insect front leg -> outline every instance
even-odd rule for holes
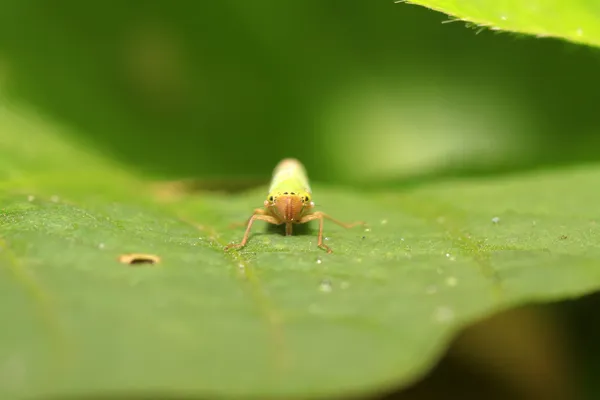
[[[263,214],[254,214],[249,219],[245,233],[241,243],[237,244],[230,244],[225,247],[225,251],[231,248],[240,248],[245,246],[248,240],[252,225],[253,225],[254,221],[259,220],[265,221],[272,224],[278,225],[279,221],[273,217],[269,215]]]
[[[360,225],[364,225],[364,222],[358,222],[347,224],[333,218],[326,214],[322,212],[315,212],[305,216],[298,222],[300,223],[305,223],[314,220],[318,219],[319,220],[318,247],[319,247],[327,251],[327,253],[332,253],[331,248],[323,243],[323,225],[324,219],[328,219],[337,224],[345,228],[350,228],[354,226]]]
[[[231,224],[230,224],[229,228],[234,229],[234,228],[238,228],[243,226],[247,226],[247,225],[252,217],[252,215],[249,219],[244,222],[235,222]],[[257,208],[253,211],[253,215],[267,215],[267,213],[265,209],[261,208]]]
[[[322,213],[315,213],[304,216],[298,223],[305,223],[314,220],[318,219],[319,221],[318,244],[317,242],[317,246],[327,251],[327,253],[332,253],[331,248],[323,243],[323,221],[324,221]]]

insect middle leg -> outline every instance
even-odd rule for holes
[[[347,229],[350,228],[360,225],[365,225],[365,222],[361,221],[359,221],[351,223],[345,223],[338,220],[332,217],[325,213],[321,212],[316,212],[312,214],[318,214],[320,215],[324,218],[329,220]]]
[[[232,248],[240,248],[245,246],[248,240],[252,225],[257,220],[261,220],[272,224],[279,225],[279,221],[275,218],[269,215],[263,214],[255,214],[250,217],[248,222],[246,230],[241,243],[237,244],[232,243],[226,246],[225,250]]]

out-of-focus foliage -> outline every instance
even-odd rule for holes
[[[217,177],[263,177],[282,156],[301,157],[317,180],[387,180],[405,176],[464,170],[496,170],[597,159],[600,142],[596,112],[600,99],[597,51],[559,41],[485,32],[478,34],[459,23],[442,24],[448,17],[423,8],[386,1],[311,0],[298,2],[226,0],[215,2],[124,1],[88,2],[61,0],[50,3],[13,1],[5,3],[0,14],[0,61],[5,77],[5,90],[38,106],[41,111],[73,126],[73,136],[156,176]]]

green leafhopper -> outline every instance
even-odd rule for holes
[[[318,246],[331,254],[331,249],[323,243],[323,220],[327,219],[345,228],[348,228],[365,223],[359,222],[348,224],[339,221],[320,211],[313,211],[315,205],[312,199],[312,194],[304,166],[296,159],[287,158],[281,161],[274,170],[267,198],[264,202],[264,208],[255,209],[247,224],[246,231],[240,244],[230,244],[224,249],[244,247],[248,240],[253,222],[257,220],[265,221],[275,225],[285,224],[286,237],[292,235],[293,224],[303,224],[310,221],[319,220]]]

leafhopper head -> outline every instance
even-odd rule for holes
[[[279,193],[271,193],[265,201],[265,206],[270,209],[273,214],[281,221],[286,223],[297,222],[312,209],[314,205],[309,194],[300,192],[281,192]]]

